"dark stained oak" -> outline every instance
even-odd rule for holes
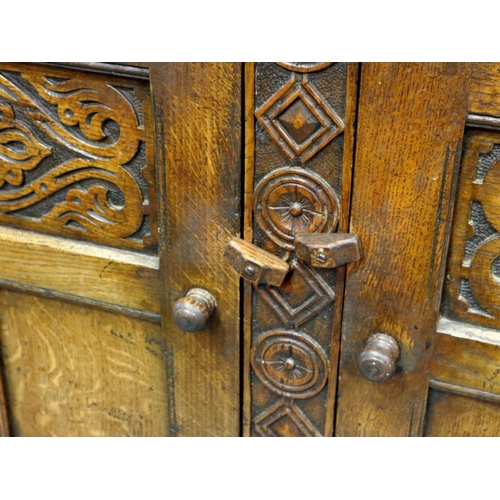
[[[252,283],[253,291],[246,285],[244,300],[244,399],[243,434],[258,436],[332,436],[340,319],[343,290],[343,272],[327,268],[332,266],[312,266],[297,258],[295,237],[299,234],[329,234],[346,229],[349,209],[358,66],[350,63],[320,63],[312,65],[297,63],[257,63],[245,65],[245,196],[244,237],[248,242],[286,262],[290,268],[285,278],[278,283]]]

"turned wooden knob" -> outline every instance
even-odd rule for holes
[[[215,299],[211,293],[204,289],[200,288],[193,288],[187,292],[187,294],[176,302],[174,308],[174,320],[178,327],[187,332],[196,332],[205,329],[208,320],[217,305]]]
[[[393,338],[386,334],[378,333],[370,336],[367,340],[364,348],[358,357],[358,366],[361,373],[366,379],[376,382],[382,382],[394,375],[396,368],[396,362],[400,354],[399,346]]]

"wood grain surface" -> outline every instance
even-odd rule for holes
[[[244,300],[244,435],[278,436],[315,436],[332,435],[343,289],[343,270],[315,269],[297,259],[294,241],[295,233],[346,231],[348,222],[353,152],[355,115],[358,91],[358,64],[338,63],[315,63],[313,68],[301,63],[249,63],[245,65],[245,167],[244,238],[255,245],[287,261],[292,268],[280,286],[254,285],[254,291],[246,286]],[[304,373],[313,374],[307,382]]]
[[[74,241],[13,228],[0,227],[0,279],[11,282],[69,295],[102,302],[140,311],[145,311],[159,315],[160,307],[158,273],[158,258],[127,251],[99,246],[91,243]]]
[[[466,112],[469,73],[467,64],[379,64],[369,63],[362,66],[355,166],[350,231],[360,236],[364,249],[365,259],[348,267],[342,337],[336,436],[412,436],[421,434],[428,386],[427,366],[430,360],[441,291],[452,206],[450,196],[453,191]],[[402,351],[397,374],[391,380],[378,384],[365,380],[358,372],[356,359],[369,335],[375,333],[387,333],[397,341]]]
[[[469,389],[469,392],[479,391],[479,396],[487,394],[500,397],[500,346],[452,336],[444,334],[439,334],[435,336],[434,347],[434,352],[430,368],[432,380]]]
[[[475,399],[465,396],[443,392],[432,388],[429,393],[428,409],[425,427],[425,436],[432,437],[500,437],[500,403],[489,402]]]
[[[13,435],[20,436],[163,436],[167,434],[168,416],[165,342],[162,336],[160,324],[145,322],[98,310],[34,296],[2,290],[0,294],[0,340],[5,368],[5,383],[12,420],[11,424]]]
[[[240,434],[240,346],[239,277],[223,257],[228,240],[240,235],[241,141],[241,65],[231,63],[197,64],[150,64],[150,71],[156,121],[158,180],[160,207],[160,276],[162,287],[162,317],[163,333],[168,347],[169,415],[169,435],[188,436],[235,436]],[[218,304],[205,330],[197,333],[185,333],[175,325],[172,312],[173,304],[192,287],[204,288],[213,294]]]
[[[2,371],[3,371],[3,363],[4,362],[0,361],[0,437],[5,437],[10,436],[10,431],[8,414],[7,401]]]
[[[468,97],[468,110],[472,113],[496,117],[500,117],[500,63],[485,62],[483,63],[474,63],[472,66],[470,93]]]
[[[2,150],[0,177],[0,222],[5,225],[105,244],[110,246],[156,253],[158,237],[154,153],[153,122],[149,84],[138,80],[31,64],[16,64],[0,63],[0,142]]]
[[[500,327],[500,287],[497,276],[498,259],[500,255],[500,218],[498,210],[498,204],[500,177],[500,135],[498,131],[470,130],[466,135],[453,227],[447,271],[447,278],[443,302],[443,313],[448,319],[491,328],[492,338]],[[496,342],[500,343],[500,335],[496,333]]]

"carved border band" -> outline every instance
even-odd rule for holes
[[[324,233],[346,228],[350,187],[357,74],[357,66],[343,63],[259,63],[247,67],[247,85],[254,91],[247,95],[247,118],[253,126],[247,125],[247,183],[253,186],[252,193],[248,192],[245,204],[247,210],[252,206],[252,217],[246,216],[253,228],[244,235],[256,245],[288,261],[291,270],[281,286],[255,285],[251,294],[248,284],[245,299],[247,315],[251,314],[251,323],[246,328],[246,367],[248,375],[245,381],[245,435],[268,436],[319,436],[332,434],[335,393],[335,384],[328,384],[329,379],[335,380],[338,354],[332,347],[338,342],[341,301],[336,300],[343,292],[342,271],[314,268],[299,260],[295,253],[294,234],[311,232]]]

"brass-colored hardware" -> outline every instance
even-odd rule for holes
[[[187,332],[196,332],[205,329],[208,320],[217,305],[216,301],[212,294],[206,290],[201,288],[193,288],[187,292],[187,294],[176,302],[174,308],[174,320],[178,327]]]
[[[362,246],[359,237],[355,234],[333,233],[300,233],[295,235],[295,250],[299,259],[314,267],[323,268],[335,268],[360,260],[363,256]]]
[[[367,340],[364,348],[358,357],[358,365],[360,372],[366,379],[376,382],[382,382],[387,380],[394,375],[396,368],[396,362],[400,355],[400,350],[396,341],[389,335],[381,333],[377,333],[370,336]]]
[[[266,251],[261,249],[250,243],[241,239],[237,238],[231,240],[227,246],[224,256],[238,273],[246,280],[256,284],[265,284],[277,287],[281,285],[286,276],[289,271],[290,267],[285,261]]]

